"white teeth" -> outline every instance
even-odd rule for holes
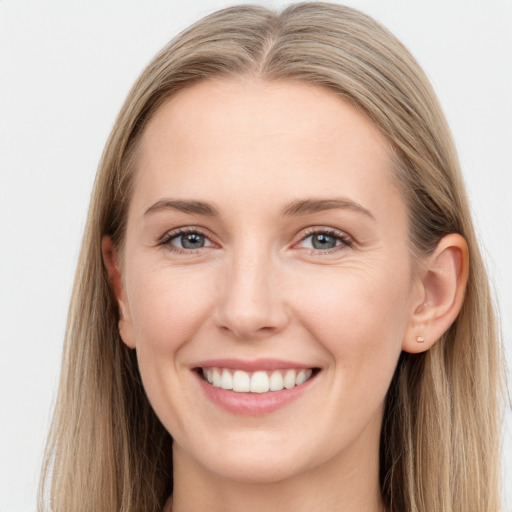
[[[296,384],[299,385],[305,382],[306,378],[306,371],[304,370],[300,370],[296,378]]]
[[[308,380],[312,375],[312,369],[302,369],[297,371],[293,369],[283,370],[276,370],[271,373],[262,370],[251,373],[240,370],[235,371],[224,368],[208,368],[202,370],[203,377],[211,384],[215,387],[240,392],[265,393],[269,391],[282,391],[284,388],[289,389],[302,384]]]
[[[272,391],[279,391],[283,389],[284,385],[283,381],[283,377],[280,371],[274,371],[271,375],[269,385],[269,389]]]
[[[230,370],[224,369],[222,373],[221,383],[221,387],[224,389],[233,389],[233,377],[229,371]]]
[[[265,371],[258,371],[253,374],[251,378],[250,391],[257,393],[263,393],[269,391],[269,377]]]
[[[250,392],[250,378],[248,373],[240,370],[236,370],[233,375],[233,391],[238,392]]]
[[[221,381],[222,379],[221,374],[218,368],[214,368],[212,374],[212,384],[216,387],[221,387]]]
[[[290,389],[294,387],[296,384],[296,374],[295,370],[288,370],[285,375],[283,380],[284,384],[285,389]]]

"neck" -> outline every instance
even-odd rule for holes
[[[212,512],[234,512],[242,509],[246,512],[285,512],[289,511],[302,512],[317,510],[352,512],[383,512],[379,483],[379,436],[371,435],[373,445],[368,446],[369,436],[363,435],[361,439],[344,452],[326,461],[319,466],[278,481],[267,483],[247,483],[224,478],[220,475],[210,472],[177,446],[173,447],[174,491],[171,505],[170,500],[166,507],[165,512],[187,512],[206,509]]]

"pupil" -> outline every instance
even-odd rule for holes
[[[191,233],[182,236],[182,245],[184,248],[191,249],[200,248],[204,246],[204,236],[196,233]]]
[[[323,234],[318,234],[313,236],[312,244],[315,249],[328,249],[336,247],[336,241],[335,237],[329,235]]]

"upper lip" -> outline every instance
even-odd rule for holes
[[[253,372],[259,370],[298,369],[306,369],[315,368],[315,366],[310,364],[305,364],[293,361],[268,358],[263,358],[252,360],[244,360],[232,358],[225,358],[221,359],[211,359],[199,362],[193,365],[193,368],[211,368],[215,367],[220,368],[227,368],[237,370],[243,370],[249,372]]]

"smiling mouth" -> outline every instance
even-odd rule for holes
[[[303,384],[314,376],[319,370],[318,368],[302,369],[283,369],[271,371],[260,370],[252,372],[248,372],[244,370],[214,367],[197,368],[199,375],[206,381],[214,387],[239,393],[263,393],[281,391],[284,389],[291,389]]]

